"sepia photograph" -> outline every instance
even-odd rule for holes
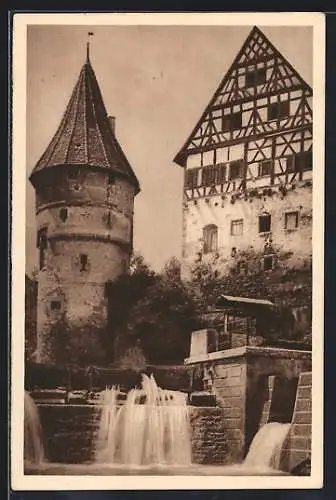
[[[324,92],[324,16],[318,13],[240,14],[15,14],[13,31],[12,304],[12,430],[11,443],[13,487],[24,489],[153,489],[300,488],[322,487],[323,461],[323,382]]]

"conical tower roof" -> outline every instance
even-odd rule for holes
[[[63,166],[81,166],[112,170],[116,173],[126,177],[136,186],[136,193],[140,190],[138,180],[114,134],[110,122],[96,77],[88,56],[83,66],[60,124],[55,134],[47,148],[37,163],[30,176],[30,180],[34,186],[38,173],[52,167]]]

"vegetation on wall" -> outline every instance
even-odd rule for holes
[[[165,267],[162,273],[154,273],[140,256],[134,256],[131,263],[130,273],[123,276],[109,286],[109,310],[113,331],[113,337],[118,339],[117,351],[122,352],[133,345],[137,345],[145,354],[147,361],[151,363],[174,363],[181,362],[187,356],[189,348],[191,331],[200,326],[199,315],[197,309],[197,304],[188,288],[182,281],[180,275],[180,264],[176,259],[172,259]]]
[[[37,281],[32,277],[25,275],[25,355],[26,359],[31,359],[36,349],[36,332],[37,310]]]

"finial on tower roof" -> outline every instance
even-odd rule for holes
[[[90,41],[89,43],[90,36],[92,36],[95,34],[92,32],[88,32],[87,37],[88,37],[87,40],[87,61],[88,63],[90,59],[89,55],[90,57]]]

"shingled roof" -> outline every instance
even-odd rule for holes
[[[140,189],[138,180],[112,130],[97,80],[88,56],[83,66],[60,124],[55,135],[33,170],[30,177],[31,183],[35,184],[36,174],[47,168],[63,165],[92,167],[111,170],[127,177],[136,187],[137,193]]]

